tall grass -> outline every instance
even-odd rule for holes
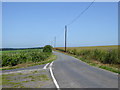
[[[120,64],[120,60],[118,58],[118,48],[116,47],[112,47],[114,48],[110,47],[109,48],[107,47],[85,47],[87,48],[83,47],[85,48],[80,47],[82,48],[77,47],[73,47],[71,48],[67,48],[67,53],[78,56],[80,56],[84,59],[89,59],[89,60],[93,59],[100,62],[104,64]],[[57,50],[64,51],[64,48],[56,48]]]
[[[46,60],[51,54],[51,53],[44,52],[43,53],[41,49],[33,49],[29,50],[20,50],[10,51],[6,52],[8,51],[3,51],[2,56],[2,66],[15,66],[15,65],[24,63],[29,62],[35,62],[35,63]]]

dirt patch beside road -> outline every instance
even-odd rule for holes
[[[12,74],[2,75],[2,88],[55,88],[54,84],[53,83],[50,75],[49,70],[43,70],[39,71],[35,70],[37,71],[33,71],[25,73],[26,72],[22,73],[16,73]]]

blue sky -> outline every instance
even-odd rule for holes
[[[34,2],[29,3],[21,2],[16,3],[14,2],[4,2],[2,5],[2,44],[4,48],[14,48],[35,47],[41,47],[48,44],[53,45],[54,43],[54,38],[56,35],[56,46],[59,47],[64,47],[64,29],[65,25],[69,23],[81,13],[90,3],[91,2],[74,2],[76,3],[70,2],[38,2],[34,3]],[[112,45],[117,45],[118,43],[118,9],[117,2],[96,2],[78,19],[72,24],[67,27],[68,30],[67,35],[67,45],[68,47],[89,46]]]

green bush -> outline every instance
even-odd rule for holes
[[[43,52],[52,52],[52,46],[48,45],[47,45],[43,48]]]

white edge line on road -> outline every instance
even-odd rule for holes
[[[52,62],[51,62],[49,67],[52,67],[54,61]]]
[[[93,66],[91,67],[98,69],[111,73],[115,75],[118,75],[118,73],[115,73],[104,69]],[[73,57],[71,57],[82,62],[90,66],[92,65],[87,64],[89,63],[84,62],[81,60],[77,58]]]
[[[47,69],[45,68],[50,64],[48,63],[43,67],[43,69]]]
[[[60,88],[53,74],[52,67],[53,61],[50,65],[50,73],[52,77],[54,83],[57,89],[60,90]]]

